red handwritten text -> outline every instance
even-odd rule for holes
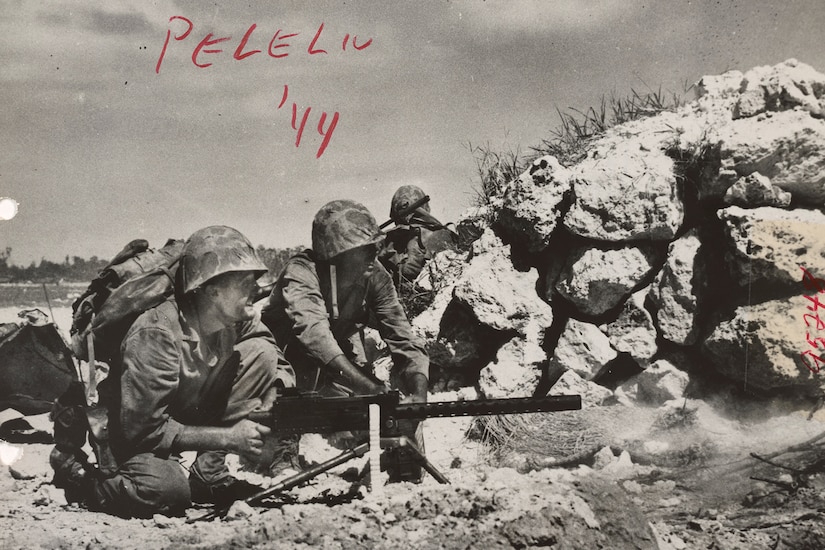
[[[321,113],[317,126],[317,130],[322,139],[322,141],[315,157],[319,159],[326,149],[332,137],[334,131],[338,123],[339,115],[337,111],[333,113],[326,127],[324,127],[327,122],[328,115],[325,111]],[[299,116],[298,111],[298,104],[293,101],[291,109],[291,128],[296,131],[295,147],[299,147],[302,139],[304,130],[313,107],[307,107],[300,116],[300,123],[298,120]],[[285,104],[289,93],[288,85],[284,85],[284,89],[282,97],[278,105],[277,109],[281,109]]]
[[[805,348],[800,354],[803,363],[812,373],[819,373],[825,361],[822,356],[822,351],[825,351],[825,337],[816,335],[825,328],[825,322],[820,316],[818,309],[825,309],[825,305],[819,300],[819,294],[825,293],[825,280],[814,277],[805,267],[800,266],[803,272],[802,279],[803,286],[815,294],[803,296],[811,303],[805,307],[810,313],[803,314],[803,319],[807,328],[805,338],[807,343],[814,350]]]
[[[269,57],[277,59],[284,58],[293,53],[293,40],[300,36],[301,32],[289,32],[279,28],[272,34],[266,47],[266,42],[256,43],[257,24],[251,24],[238,42],[231,57],[235,60],[240,61],[265,52]],[[223,44],[232,41],[232,36],[223,36],[215,37],[212,33],[208,33],[192,48],[191,61],[198,68],[210,68],[212,56],[223,53]],[[171,40],[181,42],[189,38],[195,26],[191,20],[183,16],[176,15],[169,18],[170,27],[174,25],[179,31],[174,33],[172,28],[168,28],[156,66],[156,72],[159,74]],[[337,47],[338,41],[329,37],[322,21],[312,36],[306,49],[306,55],[328,54],[334,43]],[[374,42],[372,38],[359,40],[358,36],[345,33],[340,43],[340,50],[344,52],[364,50]]]

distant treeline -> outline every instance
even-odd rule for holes
[[[93,256],[89,259],[67,255],[62,263],[58,263],[43,259],[37,265],[34,261],[27,267],[14,265],[9,263],[13,248],[8,247],[4,250],[0,250],[0,283],[20,283],[24,282],[41,283],[74,282],[88,282],[95,278],[109,263],[111,259],[103,259]],[[283,249],[266,248],[259,244],[257,251],[262,260],[268,268],[272,276],[277,276],[288,259],[296,253],[302,251],[305,247],[295,247]]]

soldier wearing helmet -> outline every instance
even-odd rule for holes
[[[91,479],[78,464],[64,463],[55,465],[56,479],[61,475],[75,476],[71,481],[83,488],[89,507],[125,516],[150,517],[156,513],[179,514],[194,501],[224,504],[250,496],[261,488],[232,477],[223,459],[227,452],[254,458],[262,453],[264,437],[270,430],[245,418],[252,410],[272,403],[278,388],[295,386],[294,373],[252,305],[258,290],[257,280],[267,269],[248,240],[237,230],[224,226],[211,226],[195,232],[184,244],[175,279],[175,295],[163,303],[140,314],[129,329],[121,345],[119,360],[113,362],[111,374],[100,386],[101,401],[109,410],[109,446],[117,468],[105,479]],[[188,475],[178,460],[181,451],[199,451]]]
[[[426,196],[422,189],[413,185],[403,185],[397,189],[391,200],[390,218],[395,225],[393,229],[387,232],[385,244],[379,254],[379,260],[392,276],[395,284],[399,291],[415,281],[426,263],[439,252],[457,247],[457,235],[454,229],[440,222],[430,214],[430,206],[428,202],[409,213],[409,207]]]
[[[409,401],[426,401],[429,361],[422,342],[413,333],[409,322],[399,302],[390,276],[376,258],[383,236],[370,212],[361,204],[348,200],[335,200],[322,207],[315,217],[312,226],[312,248],[290,258],[277,281],[263,312],[263,318],[296,371],[299,387],[317,390],[323,395],[372,394],[386,391],[386,385],[363,368],[357,348],[357,335],[362,326],[371,326],[377,330],[389,349],[393,360],[392,379]]]

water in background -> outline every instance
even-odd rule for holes
[[[65,339],[68,339],[72,320],[71,306],[75,299],[80,296],[87,287],[89,283],[65,283],[61,284],[45,284],[45,291],[43,284],[0,284],[0,323],[21,323],[18,313],[23,310],[30,309],[39,309],[53,321]]]
[[[70,307],[75,299],[82,294],[89,283],[64,283],[62,284],[36,284],[0,284],[0,308],[11,307],[44,309],[50,307]]]

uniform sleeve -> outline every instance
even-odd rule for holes
[[[296,382],[294,371],[284,356],[269,328],[263,323],[260,312],[256,312],[254,318],[240,325],[237,339],[235,343],[235,349],[241,353],[242,361],[249,361],[253,357],[244,357],[248,355],[253,356],[255,360],[264,362],[272,374],[274,384],[279,384],[285,388],[294,387]]]
[[[284,283],[281,291],[286,314],[292,323],[292,333],[305,348],[310,357],[325,365],[343,352],[332,332],[329,321],[329,317],[317,277],[312,271],[298,263],[288,263],[283,275]]]
[[[419,237],[416,236],[408,242],[405,256],[403,262],[399,264],[399,274],[402,281],[414,282],[422,270],[424,265],[428,258],[426,249],[422,248]]]
[[[429,359],[423,343],[420,338],[413,333],[412,328],[400,303],[390,277],[386,270],[379,263],[369,281],[367,301],[372,307],[379,333],[388,346],[392,355],[394,368],[402,380],[406,380],[409,376],[415,373],[421,373],[428,377],[429,373]]]
[[[161,457],[168,457],[175,442],[183,430],[183,425],[171,418],[168,409],[179,384],[180,368],[180,357],[172,332],[161,327],[143,327],[128,335],[123,344],[123,359],[122,363],[120,423],[125,441],[139,452],[152,452]]]

